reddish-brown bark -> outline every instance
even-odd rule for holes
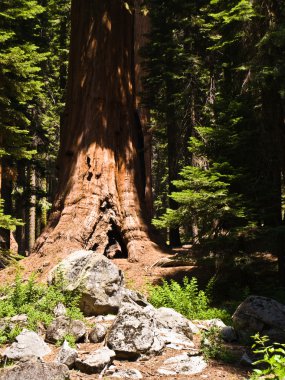
[[[145,200],[138,149],[141,132],[135,120],[134,59],[134,15],[125,6],[122,0],[72,0],[72,27],[69,75],[66,113],[62,133],[59,160],[59,188],[48,227],[36,243],[35,251],[46,255],[59,250],[68,251],[81,248],[95,250],[99,253],[111,253],[118,248],[133,261],[152,246],[144,219]]]

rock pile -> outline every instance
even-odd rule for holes
[[[206,363],[193,342],[193,334],[198,333],[200,329],[209,329],[214,325],[220,329],[225,340],[232,341],[237,339],[236,330],[239,337],[244,330],[247,334],[262,325],[263,331],[278,329],[284,332],[285,306],[269,301],[261,297],[257,299],[249,298],[239,307],[234,315],[234,320],[236,331],[232,328],[224,325],[222,321],[218,320],[192,322],[175,311],[168,308],[155,309],[141,294],[125,288],[123,275],[113,262],[101,255],[97,255],[91,251],[78,251],[73,253],[52,271],[49,282],[54,282],[60,278],[65,289],[80,292],[81,298],[80,307],[86,317],[84,322],[70,319],[66,314],[64,306],[60,303],[54,310],[55,319],[46,330],[44,338],[31,331],[24,329],[13,344],[2,353],[5,360],[13,360],[16,365],[0,370],[0,380],[53,379],[69,379],[70,369],[75,369],[87,374],[97,374],[101,379],[103,375],[113,378],[125,378],[142,379],[142,375],[137,369],[125,367],[124,370],[113,365],[114,360],[147,360],[168,350],[172,353],[172,357],[167,358],[158,369],[158,375],[172,377],[180,374],[185,376],[202,372],[206,367]],[[67,335],[73,335],[75,342],[89,342],[89,352],[82,352],[72,347],[65,341],[57,355],[51,358],[51,345],[63,339]],[[276,318],[270,321],[268,312],[269,302]],[[259,314],[260,307],[265,310],[263,315]],[[253,327],[249,323],[253,321],[255,323]],[[173,356],[173,350],[178,354]],[[26,319],[20,315],[21,320]]]

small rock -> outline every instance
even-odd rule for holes
[[[89,336],[89,341],[92,343],[99,343],[103,341],[107,333],[107,327],[101,324],[96,324],[90,332],[88,338]]]
[[[155,310],[155,317],[158,323],[158,327],[162,327],[170,329],[183,334],[192,340],[193,336],[193,333],[198,333],[199,329],[189,320],[174,310],[170,308],[161,307],[161,308]]]
[[[16,315],[12,317],[11,316],[10,322],[17,324],[21,324],[20,325],[27,323],[28,319],[28,316],[25,314],[19,314],[21,315]]]
[[[147,301],[144,295],[136,291],[122,287],[121,290],[120,295],[121,299],[121,303],[120,307],[124,305],[129,304],[138,305],[142,307],[145,307],[150,305]]]
[[[118,369],[114,366],[113,368],[109,368],[105,373],[106,376],[110,376],[112,378],[134,379],[142,379],[143,377],[140,371],[136,369],[123,369],[125,370]]]
[[[19,360],[22,358],[33,356],[40,357],[40,358],[52,352],[48,346],[40,336],[34,332],[24,329],[21,334],[16,337],[16,341],[9,347],[5,350],[3,355],[7,357],[8,359]]]
[[[66,308],[65,307],[62,303],[58,303],[54,309],[53,312],[55,316],[56,317],[65,316],[67,312]]]
[[[74,336],[76,342],[85,336],[86,332],[86,327],[83,321],[77,320],[72,320],[70,317],[60,316],[55,319],[47,329],[46,334],[46,341],[53,343],[55,343],[60,340],[64,338],[66,335],[70,335]]]
[[[188,338],[184,335],[168,329],[159,329],[159,334],[162,339],[165,343],[168,348],[176,349],[177,350],[190,349],[194,347],[194,343]]]
[[[62,364],[54,363],[44,363],[37,359],[38,360],[27,361],[11,367],[7,367],[3,369],[0,369],[0,380],[55,380],[66,380],[70,379],[68,367]]]
[[[56,362],[63,364],[64,364],[70,369],[74,367],[75,362],[78,357],[78,352],[74,349],[70,347],[67,341],[64,341],[64,342],[60,350],[56,359]]]
[[[104,347],[100,349],[90,353],[84,360],[78,359],[76,360],[75,365],[78,370],[87,374],[93,374],[101,372],[105,367],[105,366],[111,362],[112,358],[116,355],[114,351],[106,347]]]
[[[233,327],[229,326],[227,326],[222,328],[220,334],[221,334],[221,338],[225,341],[230,343],[231,342],[237,341],[237,335]]]
[[[226,326],[222,320],[218,318],[213,318],[215,319],[205,320],[201,320],[193,321],[193,323],[200,329],[209,331],[211,328],[216,328],[221,329],[226,327]]]
[[[202,372],[207,366],[207,364],[204,360],[202,356],[190,356],[186,353],[181,355],[170,358],[164,361],[163,366],[158,369],[158,373],[168,376],[183,375],[193,375]]]
[[[116,315],[110,314],[106,315],[100,315],[95,318],[95,322],[112,322],[116,319]]]
[[[242,356],[240,360],[240,363],[247,366],[251,366],[253,363],[253,361],[246,352],[242,355]]]

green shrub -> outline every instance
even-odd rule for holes
[[[253,338],[255,342],[252,347],[255,353],[263,357],[252,364],[255,366],[261,366],[261,368],[255,369],[253,375],[251,376],[251,380],[255,380],[261,378],[265,380],[269,379],[274,380],[285,380],[285,344],[274,343],[268,346],[269,338],[266,336],[261,337],[257,333]]]
[[[59,302],[60,303],[64,304],[67,310],[67,315],[73,319],[83,319],[83,315],[78,307],[80,295],[62,290],[65,288],[59,283],[49,286],[36,283],[35,276],[31,276],[27,282],[24,282],[18,274],[15,280],[14,286],[6,287],[2,287],[0,290],[1,299],[0,300],[0,318],[6,318],[8,319],[16,315],[22,314],[26,314],[28,318],[27,325],[28,329],[36,331],[41,323],[46,327],[51,323],[54,318],[53,310]],[[12,341],[21,331],[19,325],[12,329],[9,326],[9,320],[6,326],[0,333],[0,344]]]
[[[70,334],[66,334],[63,338],[59,339],[56,343],[56,346],[61,347],[65,340],[69,343],[70,347],[75,348],[76,346],[76,340],[74,336]]]
[[[205,319],[220,318],[227,321],[230,319],[228,312],[224,310],[210,307],[210,286],[207,287],[207,293],[199,289],[197,280],[194,276],[189,283],[189,278],[184,277],[183,281],[183,285],[178,284],[176,281],[172,280],[168,282],[164,280],[161,286],[151,286],[149,289],[149,301],[156,307],[167,307],[172,308],[186,317],[190,319]]]
[[[212,327],[207,331],[203,331],[202,333],[201,346],[201,350],[206,360],[213,359],[220,360],[227,363],[231,363],[236,361],[236,357],[226,348],[220,334],[220,329],[216,327]]]

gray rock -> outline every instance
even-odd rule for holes
[[[70,379],[68,369],[66,365],[55,363],[44,363],[39,360],[31,361],[24,362],[12,367],[8,367],[4,369],[0,369],[0,380],[62,380],[66,380]]]
[[[186,353],[181,355],[170,358],[164,361],[163,365],[158,369],[158,373],[162,375],[168,376],[183,375],[193,375],[201,372],[207,367],[207,363],[204,360],[202,356],[190,356]]]
[[[116,319],[116,315],[109,314],[107,315],[100,315],[95,318],[95,322],[97,323],[102,322],[112,322]]]
[[[112,359],[116,355],[115,352],[106,347],[104,347],[100,349],[90,353],[84,360],[78,359],[76,360],[75,364],[76,368],[82,372],[89,374],[93,374],[101,372],[106,366],[106,365],[110,363]]]
[[[22,327],[23,328],[27,326],[28,318],[29,317],[25,314],[20,314],[22,315],[16,315],[10,318],[11,317],[7,317],[0,319],[0,329],[4,330],[4,329],[8,328],[7,329],[11,330],[17,326],[21,328]]]
[[[85,315],[97,315],[117,312],[121,301],[120,292],[123,282],[123,276],[121,271],[109,259],[102,255],[97,254],[92,251],[86,251],[82,250],[73,252],[56,267],[55,267],[50,276],[50,282],[55,282],[57,277],[63,277],[66,290],[73,291],[75,290],[80,291],[81,297],[80,308]]]
[[[242,356],[240,360],[240,363],[247,366],[252,366],[253,362],[253,361],[246,352],[242,355]]]
[[[216,328],[221,329],[225,327],[227,327],[226,326],[222,320],[218,318],[213,318],[215,319],[205,320],[194,320],[193,322],[197,327],[199,329],[208,331],[209,330],[212,328]]]
[[[285,305],[279,303],[273,299],[259,296],[249,296],[243,303],[239,305],[233,316],[233,322],[234,328],[241,340],[248,341],[253,334],[259,332],[263,335],[267,334],[272,340],[283,342],[285,341]]]
[[[159,335],[169,349],[170,348],[177,350],[191,349],[195,346],[194,345],[193,341],[188,338],[184,335],[168,329],[161,329],[163,328],[159,329]]]
[[[66,308],[65,307],[62,303],[58,303],[54,309],[53,312],[55,316],[56,317],[65,316],[67,312]]]
[[[10,322],[14,324],[24,325],[26,324],[28,320],[28,316],[25,314],[19,314],[21,315],[16,315],[12,317],[11,316]]]
[[[61,316],[56,318],[46,330],[46,341],[53,343],[55,343],[60,340],[64,338],[66,335],[70,335],[74,336],[76,342],[85,336],[86,332],[86,327],[83,321],[77,320],[72,320],[70,317]]]
[[[161,352],[165,344],[159,335],[159,332],[156,326],[154,315],[152,316],[141,307],[137,305],[128,304],[121,307],[116,319],[108,333],[107,340],[108,346],[115,351],[118,357],[125,358],[136,358],[143,354],[153,354]]]
[[[124,370],[116,368],[115,366],[111,366],[105,373],[105,375],[112,378],[134,379],[142,379],[143,377],[140,371],[136,369],[124,369]]]
[[[33,356],[40,358],[50,353],[51,351],[49,347],[39,335],[32,331],[27,330],[23,330],[20,335],[16,336],[16,341],[9,347],[5,350],[3,355],[9,359],[18,360],[28,357]]]
[[[99,343],[103,341],[106,335],[108,330],[106,326],[102,324],[96,324],[90,332],[88,338],[89,336],[89,341],[93,343]]]
[[[121,306],[120,304],[121,308],[123,305],[130,304],[138,305],[142,307],[150,306],[145,297],[145,296],[138,292],[133,290],[122,287],[120,292],[121,302]]]
[[[170,308],[161,307],[155,311],[155,317],[157,321],[159,327],[167,328],[183,334],[192,340],[193,337],[193,333],[198,333],[199,329],[189,320],[174,310]]]
[[[237,341],[238,338],[236,333],[233,327],[229,326],[226,326],[224,322],[220,319],[217,318],[209,320],[194,321],[195,325],[196,324],[199,329],[208,331],[212,328],[218,329],[220,331],[220,335],[223,340],[227,342],[232,342]]]
[[[69,346],[68,342],[66,341],[65,340],[57,356],[56,361],[57,362],[63,364],[64,364],[70,369],[74,367],[75,362],[78,357],[78,353],[77,350]]]
[[[220,334],[222,339],[227,342],[232,342],[237,341],[238,338],[236,333],[233,327],[229,326],[226,326],[221,329]]]

